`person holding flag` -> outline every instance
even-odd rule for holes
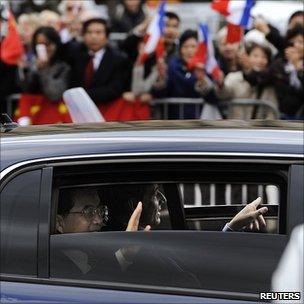
[[[216,58],[219,66],[222,71],[226,75],[230,72],[234,72],[242,69],[241,61],[242,57],[243,50],[240,42],[231,43],[227,43],[227,38],[226,40],[228,30],[227,26],[223,26],[216,34],[215,44],[216,50]]]
[[[125,52],[128,56],[129,74],[130,83],[128,85],[128,90],[123,93],[123,98],[130,104],[132,103],[137,109],[134,117],[138,120],[144,118],[146,119],[151,116],[148,102],[153,98],[151,92],[154,85],[157,85],[159,78],[166,77],[167,69],[167,63],[176,52],[178,42],[180,19],[175,13],[165,11],[166,7],[165,2],[162,2],[156,11],[155,15],[152,19],[148,19],[134,29],[120,46],[121,50]]]
[[[181,36],[179,43],[179,54],[176,56],[169,62],[167,76],[162,78],[163,86],[154,89],[154,95],[157,97],[198,98],[202,97],[208,103],[217,104],[218,99],[215,93],[215,86],[214,82],[206,70],[208,66],[209,73],[212,72],[215,67],[213,59],[207,62],[207,48],[199,44],[198,33],[192,30],[186,30]],[[196,105],[190,104],[188,105],[184,105],[182,112],[178,105],[170,105],[168,108],[168,119],[195,119],[200,117],[202,111],[197,111]],[[203,108],[201,105],[200,110]]]
[[[198,66],[199,65],[203,65],[205,68],[207,73],[212,76],[212,79],[216,81],[222,81],[223,76],[221,71],[218,65],[214,55],[214,50],[213,46],[212,41],[210,41],[208,26],[207,24],[199,24],[198,37],[198,46],[196,52],[193,57],[189,60],[188,65],[190,70]]]

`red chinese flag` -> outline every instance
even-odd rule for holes
[[[232,23],[227,23],[227,32],[226,43],[236,43],[241,41],[243,37],[243,33],[244,31],[242,27],[238,25],[230,24]]]
[[[6,64],[13,65],[17,64],[21,57],[23,56],[24,52],[23,44],[22,43],[13,14],[10,11],[8,21],[8,31],[6,36],[1,43],[1,52],[0,57],[1,61],[5,62]]]

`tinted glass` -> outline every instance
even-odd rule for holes
[[[239,233],[207,232],[177,231],[155,232],[102,232],[75,234],[51,235],[51,262],[50,269],[51,277],[79,279],[86,280],[131,283],[136,284],[224,291],[254,293],[270,290],[270,282],[272,273],[276,266],[284,246],[286,237],[278,235],[264,235],[252,234],[250,238],[245,234]]]
[[[37,238],[38,228],[39,206],[40,180],[41,172],[38,170],[21,174],[16,177],[7,184],[0,194],[1,210],[1,272],[4,273],[28,275],[37,275]]]

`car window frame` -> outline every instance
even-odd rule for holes
[[[51,163],[45,160],[37,160],[23,166],[10,174],[6,176],[4,182],[1,179],[1,188],[12,178],[24,171],[31,170],[34,168],[49,168],[51,172],[56,167],[60,167],[68,165],[73,165],[98,163],[102,163],[106,162],[115,163],[127,162],[131,161],[146,162],[147,160],[159,162],[168,161],[168,158],[148,158],[144,155],[140,158],[131,156],[131,160],[126,160],[122,158],[116,158],[112,159],[106,155],[101,155],[107,159],[104,159],[95,155],[93,160],[84,159],[82,155],[78,157],[73,156],[72,160],[67,157],[62,157],[56,161],[56,157]],[[235,159],[230,157],[224,158],[204,157],[194,158],[193,156],[189,158],[173,156],[170,160],[171,161],[175,160],[180,161],[181,159],[187,162],[194,162],[192,161],[204,162],[208,161],[220,163],[224,162],[243,162],[245,161],[251,163],[265,163],[265,158],[252,158],[246,159],[246,154],[245,152],[242,159]],[[64,285],[77,286],[98,286],[95,283],[82,285],[84,284],[80,282],[68,282],[65,280],[56,280],[50,281],[49,277],[45,278],[41,277],[35,278],[24,278],[19,276],[1,275],[8,280],[16,279],[18,281],[32,281],[34,282],[39,281],[46,284],[50,283],[55,284],[59,284],[64,283]],[[300,163],[299,159],[294,159],[283,158],[279,159],[268,159],[268,163],[275,164],[282,164],[287,165],[298,164]],[[44,204],[51,206],[51,200],[50,195],[43,197],[45,201]],[[175,294],[185,294],[182,292],[174,291]],[[124,286],[119,286],[118,289],[124,290]],[[50,221],[41,220],[45,223],[48,222],[50,228]],[[160,292],[169,292],[165,290],[157,290]],[[43,237],[44,242],[46,242],[47,238]],[[111,283],[108,287],[104,286],[106,288],[111,288]],[[50,175],[46,180],[50,181]],[[289,192],[287,200],[289,200],[290,192]],[[205,295],[210,295],[210,293],[205,293]],[[140,287],[139,290],[145,290]],[[130,290],[127,286],[126,290]],[[192,295],[196,295],[195,291]],[[171,155],[169,152],[167,156]],[[43,172],[46,174],[47,170]],[[290,181],[288,184],[288,189],[289,187]],[[241,298],[244,299],[243,295]],[[152,290],[148,288],[147,290]],[[44,216],[46,216],[45,212]]]
[[[284,173],[282,168],[275,168],[276,164],[270,165],[271,170],[268,168],[265,169],[265,164],[259,165],[259,169],[255,169],[255,165],[244,163],[246,162],[238,162],[236,169],[233,161],[229,161],[225,164],[221,161],[221,169],[216,168],[218,160],[213,160],[213,162],[202,160],[200,161],[204,164],[204,168],[196,168],[198,163],[192,163],[191,160],[184,161],[177,164],[178,169],[168,166],[168,172],[170,169],[171,179],[166,176],[165,180],[153,176],[156,170],[158,170],[158,165],[163,169],[167,164],[161,161],[157,162],[157,164],[154,168],[149,168],[147,164],[137,163],[139,175],[144,170],[148,172],[152,177],[142,176],[140,180],[136,177],[134,165],[130,168],[114,169],[107,167],[102,171],[103,176],[99,181],[94,175],[94,181],[89,182],[86,177],[75,181],[75,185],[93,185],[100,185],[114,183],[112,184],[143,183],[151,183],[153,181],[166,184],[167,183],[181,182],[180,172],[187,172],[188,176],[183,175],[183,182],[195,182],[191,172],[189,176],[190,164],[192,165],[191,170],[195,170],[201,174],[205,174],[201,177],[202,183],[205,179],[209,182],[214,182],[219,180],[219,173],[221,173],[220,178],[226,177],[227,179],[226,184],[234,180],[240,181],[240,177],[235,178],[233,174],[235,170],[238,174],[244,176],[245,182],[266,183],[271,179],[276,182],[280,189],[281,203],[279,210],[284,214],[287,203],[287,193],[288,177],[287,172],[288,168],[286,166]],[[172,218],[171,216],[172,225],[172,229],[184,229],[186,226],[185,210],[180,211],[175,208],[174,212],[179,212],[179,217],[183,216],[183,220]],[[278,215],[279,219],[280,234],[286,233],[286,219]],[[123,174],[127,177],[120,177],[117,181],[115,174],[121,170],[129,170],[127,174]],[[100,169],[96,168],[96,174],[101,174]],[[267,175],[267,178],[258,174],[263,170],[263,175]],[[174,172],[177,172],[178,177],[177,178],[173,176]],[[107,180],[108,175],[111,175],[112,180]],[[76,180],[76,172],[72,171],[73,174]],[[68,183],[63,186],[74,186]],[[252,175],[248,175],[247,171],[249,170]],[[71,169],[76,171],[75,166]],[[204,208],[203,206],[197,208]],[[208,175],[206,178],[206,172]],[[221,207],[225,208],[226,206]]]
[[[15,172],[7,179],[3,182],[1,179],[0,189],[0,193],[8,186],[10,182],[14,182],[16,178],[17,178],[27,173],[34,172],[37,174],[38,180],[38,189],[36,189],[38,196],[36,203],[37,203],[37,207],[39,208],[37,222],[36,220],[37,226],[37,231],[39,231],[40,219],[40,213],[41,199],[42,191],[41,193],[42,179],[42,168],[39,166],[32,166],[34,167],[23,168],[22,170]],[[37,241],[36,252],[35,257],[36,255],[35,261],[36,267],[35,265],[36,270],[34,275],[30,275],[24,274],[23,276],[25,277],[32,278],[37,278],[38,276],[38,267],[39,259],[38,255],[39,239],[39,235],[37,235]],[[1,277],[2,276],[13,276],[17,275],[18,277],[18,274],[14,274],[4,273],[0,272]]]

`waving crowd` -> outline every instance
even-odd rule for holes
[[[198,119],[207,104],[212,106],[221,118],[227,118],[225,107],[232,99],[250,99],[267,101],[279,110],[281,119],[304,119],[303,91],[304,23],[304,11],[296,11],[290,16],[285,35],[283,35],[263,18],[255,18],[253,29],[247,32],[240,43],[226,43],[227,27],[223,27],[212,37],[215,47],[215,56],[221,71],[219,77],[215,79],[207,73],[204,64],[199,63],[190,69],[189,62],[194,56],[199,44],[198,32],[193,29],[187,29],[181,33],[181,17],[172,11],[166,11],[163,36],[165,52],[163,57],[159,58],[153,53],[143,60],[146,32],[150,21],[144,1],[135,1],[125,0],[115,6],[109,5],[108,10],[109,20],[100,17],[102,13],[88,10],[82,1],[61,1],[61,15],[52,10],[45,10],[41,12],[24,12],[18,18],[18,25],[26,53],[17,65],[9,65],[1,60],[0,65],[1,76],[0,87],[1,107],[5,107],[6,99],[10,94],[20,92],[20,98],[15,117],[21,125],[67,122],[71,121],[68,111],[62,99],[63,92],[70,88],[83,87],[107,120],[129,120],[152,119],[154,115],[152,101],[158,98],[200,98],[205,101],[199,104],[199,112],[194,104],[185,104],[182,109],[176,104],[168,105],[168,119]],[[258,108],[248,105],[245,109],[246,119],[263,117]],[[229,118],[244,118],[244,108],[235,107]],[[124,33],[124,39],[114,40],[110,33]],[[270,113],[267,118],[273,118]]]

